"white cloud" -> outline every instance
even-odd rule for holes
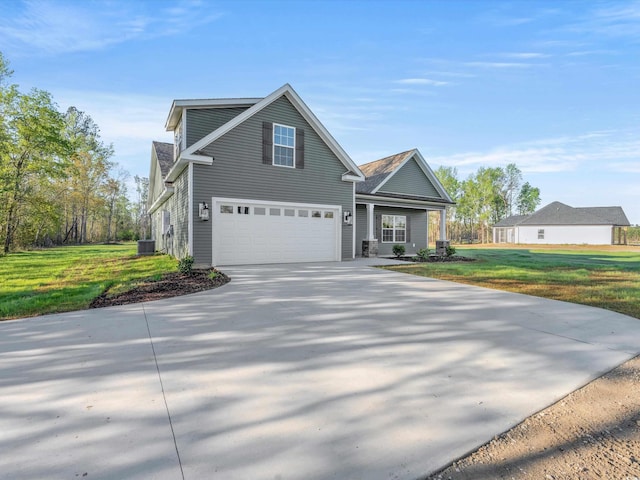
[[[616,55],[619,53],[613,50],[597,49],[591,50],[582,50],[574,51],[567,53],[567,56],[578,57],[588,56],[593,55]]]
[[[133,175],[148,176],[149,162],[152,140],[172,142],[172,134],[164,131],[164,124],[173,98],[141,95],[122,94],[122,95],[107,92],[85,91],[54,91],[54,96],[61,109],[65,110],[70,106],[74,106],[89,115],[99,127],[102,140],[106,143],[114,146],[114,160]]]
[[[395,83],[406,85],[415,85],[436,86],[444,86],[449,84],[449,82],[430,79],[428,78],[406,78],[404,79],[396,80]]]
[[[521,69],[531,68],[534,67],[542,65],[540,64],[521,62],[491,62],[478,61],[474,62],[466,62],[465,65],[475,67],[485,68],[502,69],[510,69],[508,68]]]
[[[209,12],[210,6],[200,4],[200,2],[180,1],[170,8],[163,8],[162,4],[137,2],[111,1],[84,2],[66,1],[55,2],[40,0],[26,0],[22,3],[12,5],[20,10],[14,14],[0,16],[0,42],[8,49],[20,51],[38,51],[50,54],[97,50],[138,38],[144,38],[177,34],[185,28],[190,28],[209,23],[219,18],[222,14]]]
[[[506,58],[526,59],[546,58],[551,55],[537,52],[513,52],[511,53],[503,53],[499,55]]]
[[[471,172],[481,166],[490,167],[503,166],[514,162],[524,173],[570,172],[578,170],[585,171],[605,171],[609,173],[640,173],[640,141],[631,132],[621,131],[597,131],[574,136],[568,136],[534,140],[511,145],[496,147],[485,151],[469,152],[429,158],[436,164],[459,167],[463,171]]]

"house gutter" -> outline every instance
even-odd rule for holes
[[[174,187],[170,185],[166,185],[163,190],[159,197],[155,200],[149,209],[148,213],[149,215],[153,214],[158,207],[174,194]]]

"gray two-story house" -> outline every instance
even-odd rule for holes
[[[357,255],[374,253],[388,254],[394,244],[404,244],[409,253],[427,247],[427,211],[440,210],[443,227],[446,207],[453,203],[419,152],[413,150],[358,167],[315,116],[288,83],[265,98],[174,100],[168,116],[165,129],[174,133],[174,144],[153,141],[150,176],[149,212],[152,218],[152,234],[157,249],[181,258],[190,254],[199,266],[236,264],[335,261],[352,259]]]

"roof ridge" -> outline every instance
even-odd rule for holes
[[[411,152],[418,150],[415,148],[409,150],[389,155],[376,160],[371,161],[363,164],[360,164],[359,167],[361,167],[385,160],[387,160],[393,157],[399,156],[401,155],[405,155]]]

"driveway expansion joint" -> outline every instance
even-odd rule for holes
[[[150,343],[161,389],[163,399],[169,423],[180,470],[182,480],[185,480],[185,477],[181,459],[177,442],[170,411],[167,401],[163,382],[151,333],[146,311],[143,303],[142,307]]]

